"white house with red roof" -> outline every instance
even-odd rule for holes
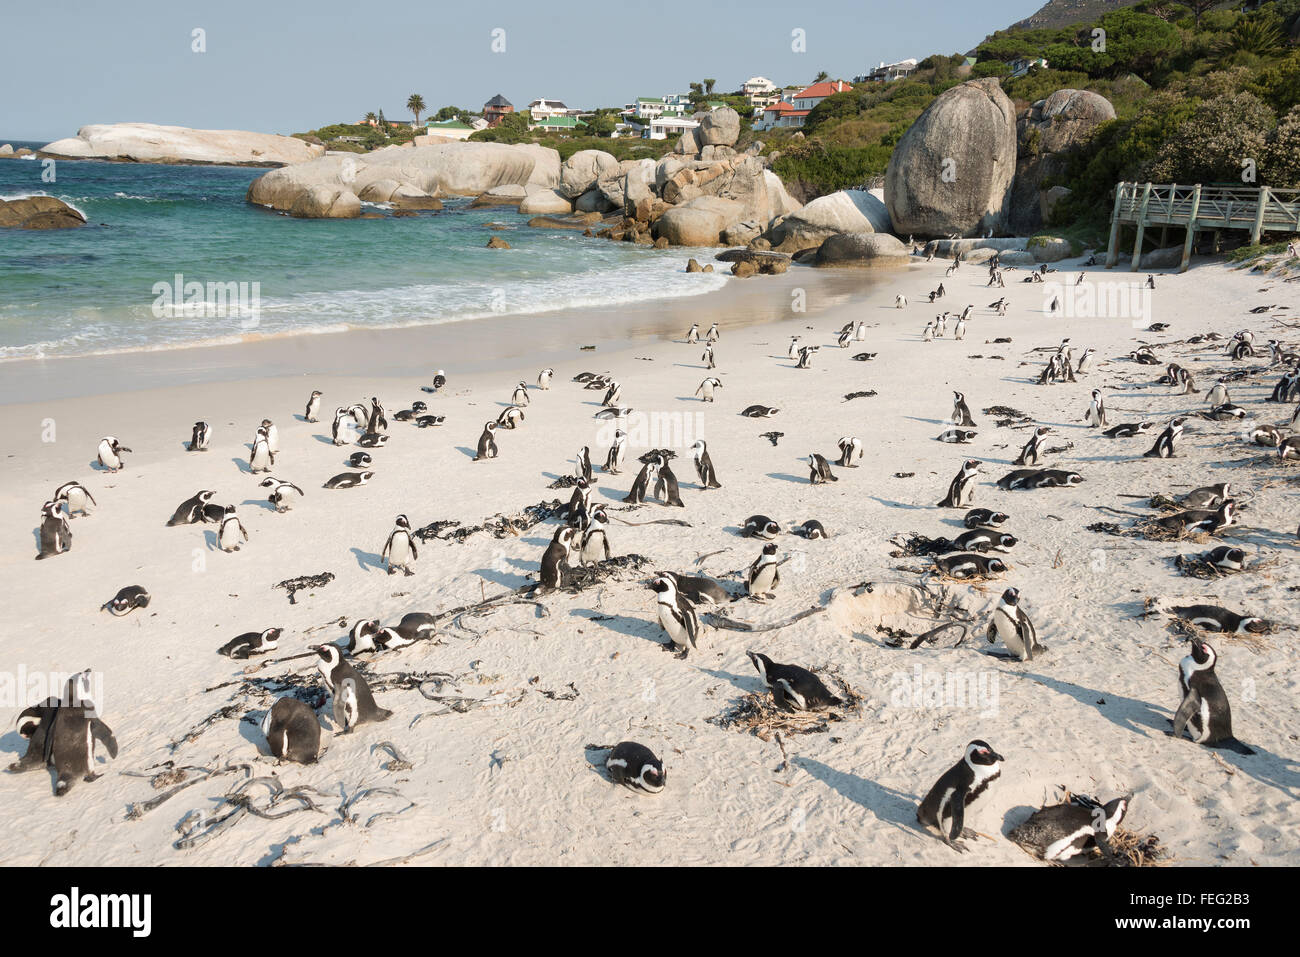
[[[852,90],[852,85],[842,81],[819,82],[787,95],[782,99],[766,106],[763,110],[761,119],[755,125],[755,129],[762,130],[777,128],[797,128],[802,127],[810,111],[818,104],[831,95]]]
[[[838,80],[816,83],[795,93],[791,99],[795,111],[809,111],[825,99],[833,94],[852,90],[852,85]]]

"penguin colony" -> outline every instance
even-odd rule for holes
[[[607,449],[577,449],[572,499],[543,552],[530,598],[542,598],[563,587],[571,570],[617,557],[613,509],[650,504],[690,510],[695,521],[729,521],[709,511],[708,494],[725,486],[726,463],[715,463],[704,438],[681,450],[692,462],[678,478],[674,449],[637,450],[628,443],[636,384],[585,371],[571,381],[600,400],[594,418],[615,424]],[[214,650],[241,661],[292,646],[310,652],[330,709],[284,694],[266,708],[259,724],[267,753],[277,761],[311,764],[321,760],[322,715],[336,735],[391,718],[354,662],[436,638],[436,616],[412,611],[390,627],[373,618],[357,619],[339,642],[306,644],[277,626],[245,631]],[[782,540],[787,531],[832,550],[836,536],[814,517],[797,523],[782,511],[780,521],[761,513],[731,517],[738,540],[756,545],[736,590],[708,577],[663,569],[649,577],[647,617],[657,623],[665,646],[682,658],[728,645],[723,633],[705,624],[710,613],[742,600],[769,602],[781,594]],[[1020,540],[1001,526],[1015,526],[1014,496],[997,497],[1010,511],[974,506],[992,485],[1005,493],[1079,485],[1082,473],[1043,465],[1054,455],[1046,446],[1057,428],[1031,424],[1032,432],[1014,460],[1006,454],[964,459],[936,508],[963,510],[953,552],[935,557],[935,572],[951,579],[1000,577],[1014,570],[993,552],[1007,554]],[[1218,666],[1225,664],[1231,688],[1240,654],[1231,646],[1225,663],[1203,632],[1235,636],[1265,633],[1268,622],[1215,605],[1173,607],[1171,614],[1195,629],[1177,670],[1178,700],[1171,704],[1170,747],[1198,744],[1249,758],[1257,752],[1236,738]],[[97,746],[114,759],[120,750],[115,734],[97,714],[85,674],[71,677],[62,695],[21,711],[17,726],[28,747],[10,771],[53,767],[56,796],[98,776]],[[377,464],[397,422],[413,428],[448,428],[447,416],[429,410],[449,381],[441,369],[423,391],[434,397],[390,414],[377,396],[327,412],[322,391],[310,391],[301,421],[325,426],[328,444],[360,448],[342,460],[348,469],[323,479],[324,491],[357,490],[383,474]],[[975,736],[918,802],[915,819],[958,852],[977,834],[965,824],[969,805],[995,789],[1010,758]],[[1207,391],[1208,408],[1112,425],[1105,385],[1093,389],[1079,426],[1115,443],[1144,439],[1155,443],[1132,457],[1178,458],[1190,421],[1238,423],[1265,411],[1233,405],[1226,375]],[[1107,843],[1130,808],[1132,794],[1103,802],[1080,795],[1030,816],[1010,836],[1036,847],[1045,861],[1066,861]],[[526,428],[533,402],[554,402],[555,370],[546,368],[532,387],[524,380],[510,387],[508,404],[473,437],[472,423],[454,422],[481,469],[511,468],[509,432]],[[748,647],[744,652],[757,676],[748,681],[782,711],[811,713],[834,709],[846,703],[814,671]],[[276,514],[290,513],[312,487],[281,452],[279,428],[263,418],[252,431],[244,469]],[[989,605],[983,635],[1012,668],[1053,659],[1018,588],[1011,584]],[[235,507],[218,499],[239,495],[214,475],[224,490],[198,489],[158,518],[168,526],[215,526],[215,547],[229,553],[255,546]],[[834,488],[844,470],[857,469],[879,424],[867,419],[838,422],[825,438],[830,454],[814,449],[805,455],[808,486]],[[79,481],[62,484],[40,510],[37,559],[56,558],[72,549],[70,522],[106,507]],[[1229,482],[1185,495],[1183,510],[1157,519],[1170,532],[1217,535],[1237,525],[1240,504]],[[645,795],[667,788],[668,770],[653,748],[633,740],[613,745],[603,763],[608,780]],[[1162,365],[1151,345],[1107,360],[1086,349],[1077,360],[1067,337],[1032,381],[1048,387],[1098,375],[1106,364]],[[389,575],[417,576],[422,558],[410,517],[394,517],[375,564]],[[1300,460],[1300,436],[1286,435],[1300,423],[1299,405],[1288,425],[1252,424],[1244,440],[1274,450],[1281,462]],[[1281,376],[1271,402],[1300,400],[1300,356],[1271,339],[1269,368]],[[968,446],[982,434],[965,393],[956,390],[940,441]],[[691,397],[715,405],[726,392],[715,349],[721,338],[716,322],[705,335],[704,377]],[[973,305],[927,322],[920,341],[945,339],[951,317],[958,342],[978,320]],[[141,585],[127,585],[101,607],[115,617],[126,617],[158,601]],[[131,448],[106,435],[95,456],[105,475],[130,468]],[[794,335],[781,362],[787,369],[810,370],[821,347]],[[1188,369],[1170,362],[1158,382],[1181,396],[1201,395]],[[1260,357],[1252,333],[1243,330],[1226,342],[1225,360],[1245,364]],[[1223,571],[1240,571],[1250,560],[1242,549],[1220,544],[1204,557]],[[198,420],[184,446],[189,452],[209,452],[217,439],[209,422]],[[857,320],[830,334],[840,349],[867,339],[865,323]],[[779,417],[782,407],[750,403],[737,411],[741,418]],[[985,469],[989,458],[1019,466],[991,483]],[[1072,642],[1068,624],[1045,618],[1044,629]],[[628,492],[600,497],[626,468]],[[917,792],[923,791],[933,760],[916,769]],[[831,436],[856,421],[861,435]],[[1005,314],[1006,297],[988,306],[990,314]],[[684,339],[692,347],[702,340],[694,325]],[[897,295],[896,308],[909,309],[907,297]],[[945,275],[955,287],[956,260]],[[941,282],[929,302],[947,294]]]

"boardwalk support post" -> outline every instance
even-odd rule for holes
[[[1179,272],[1184,272],[1188,270],[1196,231],[1196,220],[1199,210],[1201,194],[1201,185],[1197,184],[1194,188],[1191,207],[1186,229],[1187,229]]]
[[[1153,184],[1148,182],[1144,188],[1141,205],[1138,214],[1137,229],[1133,253],[1131,261],[1130,271],[1137,271],[1140,266],[1142,243],[1147,222],[1147,212]]]
[[[1120,227],[1120,213],[1122,201],[1126,184],[1121,181],[1116,188],[1114,205],[1106,259],[1105,264],[1106,268],[1112,268],[1118,263],[1118,243]]]

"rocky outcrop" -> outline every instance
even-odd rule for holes
[[[80,212],[58,199],[50,196],[32,196],[10,200],[0,199],[0,228],[16,228],[34,230],[73,228],[85,225],[86,221]]]
[[[512,184],[504,186],[496,187],[481,194],[471,203],[471,207],[500,206],[519,206],[527,196],[527,189],[523,186]]]
[[[97,159],[167,164],[203,164],[257,166],[283,166],[304,162],[323,155],[325,147],[292,137],[233,130],[203,130],[143,123],[121,123],[83,126],[75,137],[63,139],[48,144],[39,151],[42,155],[72,159]]]
[[[325,185],[316,185],[308,188],[298,194],[288,211],[291,216],[297,218],[357,218],[361,212],[360,198],[349,190]]]
[[[538,144],[527,143],[513,145],[511,148],[533,159],[534,165],[525,186],[540,186],[553,188],[559,186],[561,161],[559,153],[555,149]]]
[[[511,249],[511,247],[503,238],[496,236],[492,236],[486,244],[486,248],[493,249]]]
[[[664,212],[655,225],[656,235],[664,237],[673,245],[697,246],[716,246],[720,244],[722,231],[739,220],[743,211],[741,205],[731,200],[711,197],[698,197]]]
[[[902,235],[935,236],[1006,230],[1016,163],[1016,133],[1014,108],[994,77],[967,82],[946,91],[934,100],[901,138],[891,156],[885,176],[885,197],[894,232]]]
[[[877,267],[906,265],[910,257],[907,247],[895,237],[884,233],[866,232],[836,234],[826,239],[817,252],[815,260],[817,266],[838,266]]]
[[[819,247],[830,236],[843,233],[889,232],[891,226],[890,217],[884,203],[870,192],[861,190],[844,190],[817,198],[784,218],[765,235],[775,249],[791,253],[804,249]]]
[[[575,199],[594,187],[599,179],[605,176],[615,175],[618,171],[619,163],[611,154],[597,150],[580,150],[560,165],[560,178],[558,189],[566,198]]]
[[[1059,237],[1039,236],[1028,241],[1027,249],[1038,263],[1054,263],[1070,257],[1072,253],[1072,244],[1067,240]]]
[[[519,205],[519,210],[521,214],[533,216],[544,215],[567,214],[573,212],[573,203],[554,189],[548,188],[529,188],[528,192]]]
[[[695,130],[692,138],[702,147],[713,145],[733,146],[739,137],[740,129],[740,118],[736,111],[728,107],[721,107],[714,110],[696,115],[700,126]]]
[[[780,217],[787,216],[802,208],[802,204],[790,196],[779,176],[766,168],[763,173],[770,200],[773,217]]]
[[[12,144],[6,143],[1,145],[0,146],[0,156],[11,156],[15,153]]]
[[[1047,181],[1066,174],[1070,153],[1085,144],[1099,124],[1115,118],[1114,108],[1106,98],[1090,91],[1062,89],[1035,103],[1020,114],[1017,121],[1017,168],[1011,203],[1009,227],[1018,234],[1030,234],[1037,231],[1049,220],[1052,208],[1070,191],[1064,186],[1045,188]]]

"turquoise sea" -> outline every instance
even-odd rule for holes
[[[297,220],[246,204],[243,197],[249,184],[263,169],[57,161],[54,182],[43,182],[41,160],[0,159],[0,199],[46,193],[70,203],[87,217],[88,227],[53,231],[0,230],[0,360],[162,349],[366,327],[375,328],[458,322],[497,315],[528,314],[579,306],[617,306],[644,300],[699,295],[726,284],[726,274],[685,274],[682,253],[584,237],[579,232],[523,228],[526,219],[508,207],[469,209],[470,198],[445,200],[445,209],[408,218],[338,221]],[[157,283],[175,284],[178,273],[185,283],[243,284],[260,294],[256,326],[236,315],[191,315],[155,309]],[[485,249],[491,235],[504,236],[512,250]],[[493,232],[487,223],[502,222],[516,228]],[[44,145],[1,139],[18,147]]]

